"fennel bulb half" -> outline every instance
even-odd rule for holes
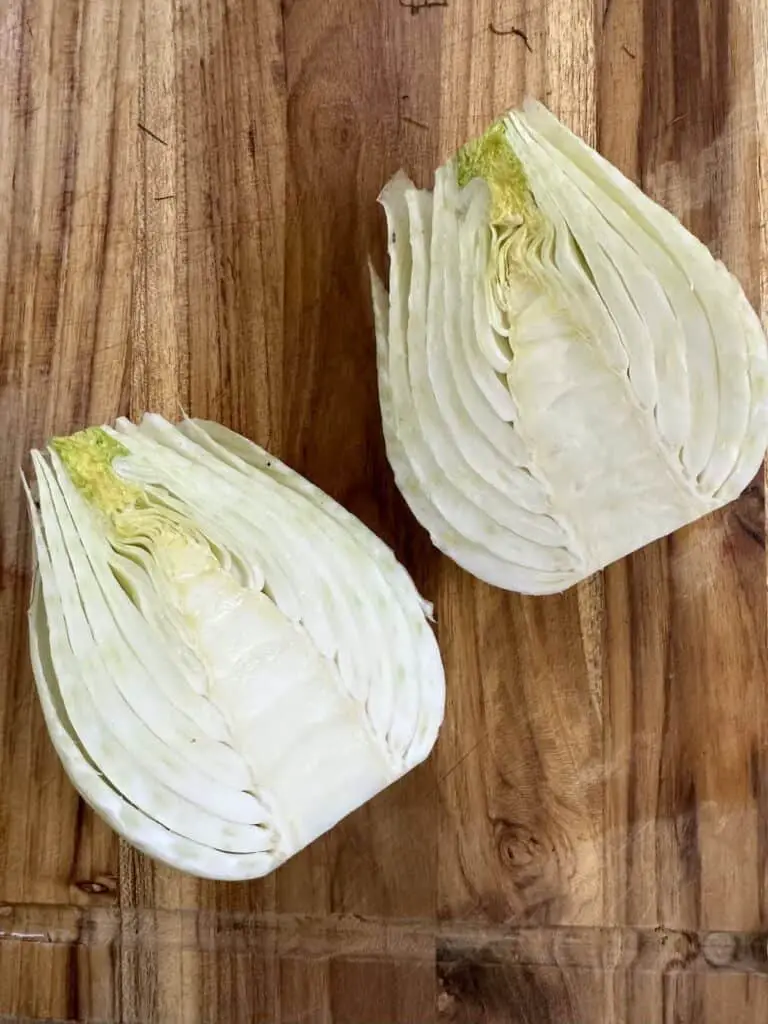
[[[70,778],[83,797],[129,842],[162,861],[205,878],[241,879],[265,874],[424,759],[435,742],[444,707],[444,676],[438,649],[413,583],[387,547],[341,506],[257,446],[215,423],[187,419],[175,426],[155,414],[136,425],[126,420],[52,441],[46,453],[33,452],[38,498],[27,489],[38,561],[30,610],[30,643],[35,679],[51,738]]]
[[[661,208],[538,104],[532,102],[505,117],[436,172],[433,192],[419,190],[401,173],[381,193],[389,229],[389,295],[373,275],[380,400],[388,457],[406,502],[441,550],[477,577],[504,588],[535,594],[561,591],[630,552],[733,500],[757,472],[768,442],[768,367],[764,330],[735,278],[669,213]]]

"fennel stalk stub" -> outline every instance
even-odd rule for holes
[[[372,274],[381,412],[388,457],[402,495],[437,547],[475,576],[501,587],[537,595],[562,591],[610,563],[736,498],[757,472],[768,444],[768,360],[764,330],[735,278],[672,215],[650,199],[539,104],[532,102],[508,115],[436,172],[433,192],[419,190],[401,173],[381,193],[389,230],[389,294]]]
[[[45,453],[33,452],[38,498],[27,491],[34,532],[37,565],[30,609],[30,646],[35,678],[49,733],[67,772],[79,792],[123,837],[150,855],[198,876],[239,880],[267,873],[424,759],[435,742],[444,707],[444,673],[425,604],[391,551],[352,515],[297,474],[249,441],[215,423],[188,419],[177,425],[150,414],[137,425],[126,420],[54,440]]]

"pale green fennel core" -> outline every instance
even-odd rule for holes
[[[460,187],[464,187],[475,178],[482,178],[488,183],[492,198],[491,220],[497,223],[520,217],[527,221],[535,209],[535,206],[523,165],[511,147],[507,138],[505,122],[501,119],[493,124],[483,136],[465,145],[458,153],[457,177]]]
[[[100,427],[90,427],[66,437],[53,438],[51,445],[61,459],[71,480],[82,496],[111,519],[121,512],[135,507],[144,494],[141,489],[120,479],[112,467],[113,459],[130,454],[125,447]]]
[[[209,544],[189,519],[157,502],[140,487],[121,479],[112,466],[116,458],[130,456],[129,450],[102,428],[91,427],[66,437],[54,438],[50,444],[60,457],[72,482],[82,496],[106,518],[111,539],[120,543],[130,543],[138,538],[151,551],[156,564],[164,569],[170,579],[193,575],[217,565]]]

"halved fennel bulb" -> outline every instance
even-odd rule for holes
[[[610,563],[736,498],[757,472],[768,442],[768,359],[764,331],[737,281],[684,227],[536,102],[508,115],[436,172],[433,192],[419,190],[401,173],[381,193],[389,228],[390,294],[373,274],[380,400],[387,453],[401,492],[437,547],[474,575],[500,587],[532,594],[560,592]]]
[[[434,744],[444,711],[444,674],[426,605],[389,549],[349,512],[262,449],[216,423],[187,419],[175,426],[158,415],[146,415],[138,426],[125,419],[52,441],[46,453],[33,452],[38,498],[27,491],[34,532],[37,564],[30,611],[30,646],[36,684],[50,735],[67,773],[83,797],[128,841],[154,857],[200,877],[241,879],[264,875],[424,759]]]

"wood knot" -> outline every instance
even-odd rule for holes
[[[437,1007],[438,1015],[441,1020],[454,1020],[458,1009],[456,997],[452,994],[444,990],[439,992],[437,999]]]
[[[312,122],[312,133],[315,141],[322,141],[324,146],[330,151],[346,155],[355,151],[360,145],[360,126],[353,102],[340,97],[335,102],[323,105],[316,110]]]
[[[762,478],[756,478],[751,484],[732,505],[732,514],[739,527],[754,541],[762,547],[765,547],[765,498]]]
[[[77,881],[74,883],[78,889],[90,895],[101,895],[116,892],[117,886],[116,879],[112,876],[99,876],[96,878]]]
[[[437,946],[438,1009],[441,1019],[453,1020],[458,1008],[474,1007],[482,1005],[484,967],[478,960],[481,950],[472,946],[464,948],[450,944]]]
[[[567,842],[557,844],[546,827],[538,829],[535,825],[499,820],[494,823],[495,845],[500,865],[524,905],[520,908],[524,914],[531,914],[563,896],[564,889],[577,869],[572,860],[572,853]]]
[[[706,936],[702,943],[701,948],[705,961],[715,967],[727,967],[736,960],[738,949],[736,936],[726,933],[713,932]]]
[[[522,825],[504,821],[496,823],[495,827],[497,848],[500,860],[504,867],[518,877],[522,884],[526,878],[538,877],[541,872],[541,862],[545,852],[543,843],[530,829]]]
[[[76,882],[77,887],[84,892],[91,894],[100,894],[108,891],[106,886],[103,883],[87,880]]]

